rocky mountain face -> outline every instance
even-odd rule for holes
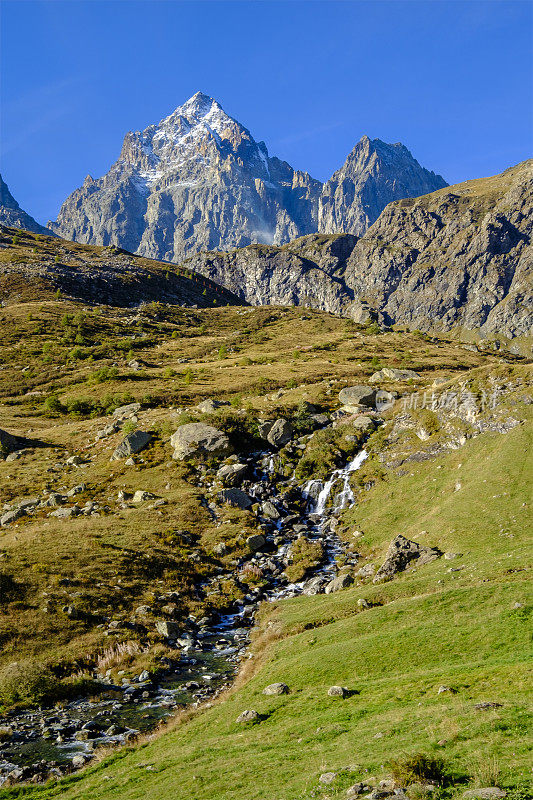
[[[43,233],[47,235],[51,235],[50,231],[37,223],[35,219],[21,209],[19,205],[12,195],[6,183],[0,174],[0,224],[3,225],[28,230],[37,233]]]
[[[325,183],[319,200],[318,215],[318,231],[325,233],[349,232],[361,236],[375,222],[387,204],[395,200],[423,195],[448,186],[442,177],[420,166],[406,147],[400,143],[388,144],[378,139],[371,140],[364,135],[350,153],[344,165]]]
[[[361,323],[376,317],[388,324],[404,324],[412,328],[449,330],[457,325],[486,334],[497,334],[512,337],[531,334],[533,324],[532,249],[533,209],[533,159],[494,177],[459,184],[416,199],[404,199],[390,204],[362,238],[351,235],[314,235],[301,238],[281,247],[249,247],[230,253],[202,253],[187,261],[187,266],[222,284],[239,296],[254,304],[302,304],[349,316]]]
[[[285,162],[270,156],[264,143],[255,141],[248,130],[226,114],[215,100],[199,92],[158,124],[126,135],[119,158],[104,177],[95,180],[90,176],[64,203],[56,220],[48,226],[62,237],[85,243],[119,246],[148,257],[176,261],[203,250],[226,251],[251,244],[280,245],[301,236],[319,231],[363,233],[390,201],[431,191],[446,185],[442,178],[420,167],[405,147],[363,138],[349,156],[347,162],[324,186],[305,172],[297,171]]]
[[[65,238],[92,244],[116,244],[142,255],[176,261],[198,250],[227,249],[256,242],[281,243],[316,229],[318,197],[322,185],[306,173],[295,171],[286,162],[270,157],[264,143],[255,141],[249,131],[226,114],[217,102],[198,92],[168,117],[143,131],[127,134],[118,160],[103,178],[96,180],[90,177],[63,204],[57,221],[49,227]]]

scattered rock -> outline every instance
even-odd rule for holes
[[[328,772],[320,775],[319,780],[322,784],[326,784],[327,785],[332,783],[335,779],[337,775],[337,773],[332,772]]]
[[[0,518],[0,524],[3,528],[13,523],[26,514],[25,509],[18,507],[3,514]]]
[[[483,788],[471,789],[463,793],[463,797],[467,800],[499,800],[507,796],[507,792],[498,787],[485,787]]]
[[[482,702],[474,705],[475,710],[487,710],[491,709],[500,708],[502,707],[502,704],[497,702]]]
[[[177,623],[169,620],[160,620],[155,623],[155,627],[158,633],[163,636],[167,638],[177,638],[182,630],[181,626]]]
[[[179,427],[171,437],[170,442],[174,449],[173,458],[180,460],[190,457],[217,456],[224,457],[231,454],[232,450],[228,437],[221,431],[211,426],[200,423],[189,423]]]
[[[373,579],[373,583],[378,583],[389,580],[396,574],[406,569],[412,561],[416,561],[417,565],[421,566],[429,563],[442,555],[441,551],[436,548],[425,547],[400,535],[399,535],[390,543],[384,562],[377,572]]]
[[[442,685],[438,687],[438,694],[447,693],[455,694],[456,690],[450,686]]]

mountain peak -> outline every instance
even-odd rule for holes
[[[35,219],[25,212],[19,205],[11,193],[6,183],[0,174],[0,224],[23,229],[38,233],[46,233],[52,235],[46,229],[37,223]]]

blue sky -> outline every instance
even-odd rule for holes
[[[391,142],[402,141],[423,165],[442,174],[449,183],[495,173],[532,155],[533,132],[532,5],[528,0],[513,2],[470,2],[438,0],[359,0],[206,1],[144,0],[3,0],[1,7],[1,172],[21,206],[43,223],[55,216],[62,201],[89,173],[99,178],[118,156],[124,134],[158,121],[198,90],[214,96],[228,112],[266,142],[270,152],[323,180],[329,177],[364,133]]]

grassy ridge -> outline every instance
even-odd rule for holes
[[[123,751],[56,787],[6,790],[2,796],[111,800],[296,800],[343,797],[346,787],[357,780],[389,775],[388,759],[420,751],[442,755],[456,781],[444,794],[460,796],[471,778],[486,786],[493,759],[501,774],[495,778],[510,789],[510,797],[527,798],[530,658],[530,614],[533,603],[528,582],[531,464],[531,423],[527,421],[505,435],[486,434],[431,462],[413,465],[406,475],[380,483],[345,517],[347,536],[356,524],[365,534],[356,544],[365,557],[379,562],[390,539],[399,532],[424,543],[463,555],[451,561],[442,559],[378,587],[368,583],[333,595],[293,599],[265,609],[256,643],[255,674],[223,702],[202,711],[164,735],[132,751]],[[282,697],[264,697],[261,688],[273,681],[288,682],[292,693]],[[234,722],[244,708],[254,708],[265,717],[259,724],[243,727]],[[360,692],[342,702],[326,696],[327,687],[339,683]],[[331,770],[339,773],[332,785],[320,788],[319,774]],[[378,606],[359,612],[357,600],[363,597]],[[498,707],[476,711],[475,703],[496,702]],[[455,692],[437,693],[440,685],[450,686]]]

